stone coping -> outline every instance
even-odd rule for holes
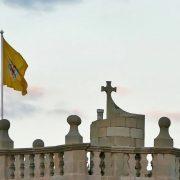
[[[9,150],[0,150],[0,156],[8,155],[33,154],[38,154],[45,153],[43,154],[54,153],[58,153],[67,151],[80,150],[102,152],[106,152],[132,154],[170,154],[175,155],[178,157],[180,157],[180,149],[176,148],[163,148],[145,147],[140,148],[134,147],[125,147],[101,146],[102,147],[96,146],[91,146],[91,144],[89,143],[81,143],[83,144],[64,145],[54,146],[35,148],[17,148]]]

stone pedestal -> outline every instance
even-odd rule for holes
[[[87,160],[86,151],[82,150],[74,150],[72,151],[66,151],[64,154],[64,175],[69,175],[67,174],[71,175],[73,174],[80,175],[87,175]]]

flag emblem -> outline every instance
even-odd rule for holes
[[[17,67],[16,69],[15,65],[13,65],[11,60],[9,58],[8,65],[9,70],[11,77],[15,80],[16,79],[19,73],[18,72]]]

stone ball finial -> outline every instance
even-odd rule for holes
[[[168,148],[173,147],[173,140],[170,136],[169,132],[169,128],[171,124],[171,122],[169,118],[165,117],[161,117],[159,120],[158,125],[159,123],[160,130],[159,134],[154,140],[154,146],[157,147],[166,147]]]
[[[79,126],[81,123],[81,118],[79,116],[75,115],[70,115],[67,119],[68,124],[71,126],[71,125],[75,125]]]
[[[78,127],[81,123],[81,118],[79,116],[75,115],[72,115],[68,117],[67,120],[68,124],[70,125],[70,129],[68,134],[65,137],[65,143],[68,144],[76,144],[83,143],[83,139],[78,130]]]
[[[10,127],[10,123],[7,119],[3,119],[1,120],[0,121],[0,130],[8,130]]]
[[[14,143],[10,137],[9,138],[9,134],[8,131],[10,127],[10,123],[7,119],[3,119],[1,120],[0,121],[0,149],[12,149],[14,147]]]
[[[33,141],[33,148],[39,148],[44,147],[44,141],[40,139],[37,139]]]
[[[162,117],[160,118],[158,123],[160,128],[169,128],[171,124],[171,123],[170,119],[166,117]]]

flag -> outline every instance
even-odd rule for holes
[[[28,65],[20,53],[19,53],[9,45],[5,39],[3,37],[3,84],[6,85],[8,85],[6,86],[15,89],[13,90],[21,91],[23,96],[27,94],[27,83],[24,77],[26,69],[27,69]]]

